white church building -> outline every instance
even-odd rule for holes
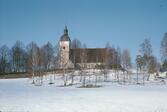
[[[59,65],[60,63],[59,67],[62,68],[74,68],[79,67],[77,66],[83,67],[83,66],[87,68],[93,68],[97,65],[99,65],[106,62],[105,57],[107,49],[105,48],[85,48],[87,49],[81,48],[76,48],[72,49],[71,46],[71,40],[68,34],[68,31],[67,26],[65,26],[64,33],[60,38],[59,43]]]

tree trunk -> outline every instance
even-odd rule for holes
[[[147,82],[148,80],[149,82],[150,74],[149,72],[147,79]]]

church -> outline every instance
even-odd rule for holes
[[[71,48],[71,40],[69,36],[67,26],[65,26],[64,33],[60,38],[59,43],[59,68],[76,68],[80,67],[89,68],[94,68],[98,65],[105,64],[106,60],[106,56],[107,50],[106,48]]]

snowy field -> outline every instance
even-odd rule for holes
[[[54,84],[49,86],[46,82],[43,86],[36,86],[32,85],[30,79],[0,79],[0,112],[167,112],[167,85],[157,85],[153,84],[144,86],[140,85],[121,85],[114,83],[110,82],[102,83],[103,87],[97,88],[77,88],[77,85],[65,87],[57,87],[59,86]]]

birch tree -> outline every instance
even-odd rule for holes
[[[144,39],[143,43],[140,44],[140,48],[139,52],[141,53],[143,58],[144,58],[145,64],[145,68],[147,72],[148,70],[148,68],[149,60],[152,55],[152,46],[149,38],[145,38],[147,39]]]
[[[137,84],[139,84],[139,72],[140,70],[140,74],[141,72],[144,67],[145,63],[144,59],[141,55],[137,55],[136,58],[137,72]],[[143,84],[144,86],[144,82],[145,76],[143,72],[143,74]]]
[[[29,71],[32,75],[32,80],[33,80],[32,82],[34,85],[35,81],[35,77],[36,77],[39,70],[39,54],[40,56],[39,52],[39,48],[35,42],[31,42],[27,47],[28,55],[28,63]]]
[[[122,63],[124,70],[125,73],[126,70],[127,74],[124,73],[124,78],[123,77],[125,83],[125,80],[126,76],[130,75],[128,73],[130,72],[128,72],[131,67],[131,58],[129,50],[125,49],[124,51],[123,49],[122,58]],[[128,77],[127,76],[127,78],[128,78]]]
[[[166,32],[163,37],[161,41],[161,52],[160,50],[162,58],[163,68],[165,70],[167,70],[167,32]]]

